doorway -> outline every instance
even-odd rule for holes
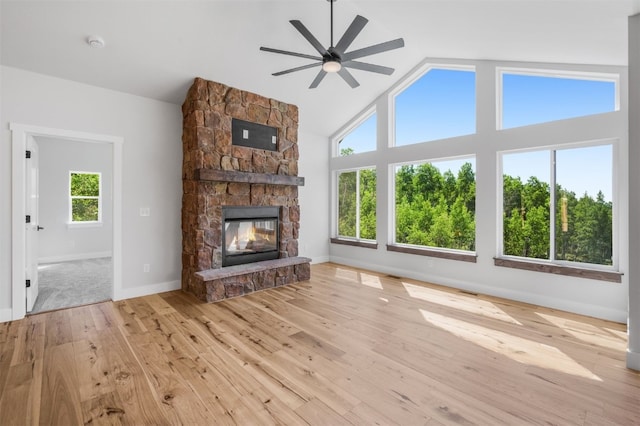
[[[27,312],[36,313],[99,302],[111,299],[113,293],[112,264],[113,236],[112,190],[113,170],[113,146],[107,143],[92,143],[47,137],[34,137],[39,155],[37,161],[39,181],[38,185],[37,236],[37,298],[30,304],[28,287],[27,292]],[[27,239],[27,257],[31,251],[30,244],[32,239]],[[29,166],[34,159],[33,154]]]
[[[27,278],[39,273],[33,268],[34,262],[30,261],[27,255],[28,243],[27,236],[30,228],[25,225],[25,219],[30,215],[33,208],[29,203],[26,190],[28,165],[25,153],[29,140],[38,140],[40,146],[57,141],[64,141],[76,143],[80,146],[105,145],[109,150],[112,168],[110,201],[112,221],[110,232],[111,250],[111,287],[109,291],[109,298],[117,301],[122,293],[121,264],[122,239],[121,235],[122,223],[121,193],[122,185],[122,145],[124,141],[121,137],[112,136],[10,123],[12,147],[12,305],[11,316],[13,320],[23,318],[27,311]],[[39,265],[41,260],[56,260],[54,255],[47,259],[45,255],[34,264]],[[58,261],[61,257],[73,255],[68,253],[58,254]],[[94,259],[97,252],[89,253]]]

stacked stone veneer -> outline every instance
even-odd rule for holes
[[[294,184],[255,183],[227,181],[217,173],[215,180],[201,179],[208,170],[218,170],[238,181],[237,176],[273,177],[272,182],[291,181],[277,177],[295,177],[298,173],[298,110],[295,106],[197,77],[188,92],[183,107],[183,184],[182,229],[183,252],[182,259],[182,288],[207,302],[238,296],[258,290],[310,279],[309,259],[297,257],[300,210],[298,202],[298,187]],[[222,268],[222,206],[278,206],[280,226],[279,260]],[[231,118],[235,118],[278,128],[278,151],[272,151],[232,145]]]

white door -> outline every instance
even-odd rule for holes
[[[28,287],[26,289],[26,311],[31,313],[38,295],[38,233],[41,228],[38,224],[38,200],[39,196],[38,187],[38,147],[33,137],[28,136],[27,141],[27,165],[25,169],[26,173],[26,206],[25,210],[27,217],[26,222],[26,251],[25,255],[26,265],[26,278]]]

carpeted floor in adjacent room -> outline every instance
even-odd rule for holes
[[[35,313],[64,308],[94,303],[111,299],[112,286],[112,260],[110,257],[38,265],[39,292],[32,313]]]

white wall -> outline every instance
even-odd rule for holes
[[[299,168],[299,176],[305,177],[305,185],[299,188],[299,201],[301,208],[301,222],[299,240],[299,255],[312,258],[312,263],[326,262],[329,258],[329,218],[327,214],[326,203],[329,198],[329,157],[326,137],[304,131],[299,133],[299,147],[300,151]],[[304,122],[304,112],[300,111],[301,119]]]
[[[38,224],[44,228],[38,234],[38,263],[53,262],[110,255],[113,243],[112,232],[112,178],[113,164],[112,144],[88,143],[48,138],[36,138],[39,149],[39,213]],[[69,228],[69,171],[101,172],[101,190],[102,224]]]
[[[640,249],[640,223],[637,219],[640,215],[640,122],[638,118],[640,114],[640,14],[629,17],[629,166],[630,170],[629,189],[629,214],[631,219],[629,230],[629,243],[628,248],[630,255],[629,280],[629,306],[627,366],[640,371],[640,261],[639,257]]]
[[[1,72],[2,94],[2,110],[0,154],[0,204],[2,208],[0,219],[0,309],[10,308],[11,294],[11,220],[10,213],[11,203],[10,122],[30,125],[123,137],[122,250],[122,298],[179,287],[181,268],[181,234],[180,230],[182,142],[182,118],[179,106],[3,66]],[[150,217],[140,217],[139,207],[150,207]],[[143,273],[143,264],[151,264],[150,273]]]
[[[330,259],[335,262],[483,293],[622,322],[627,320],[628,285],[628,164],[626,67],[592,67],[564,66],[565,70],[601,72],[619,72],[622,76],[621,110],[617,112],[500,131],[496,131],[496,66],[528,68],[557,69],[558,64],[512,63],[497,63],[490,61],[461,61],[441,59],[430,63],[469,65],[476,66],[477,133],[473,135],[395,148],[388,148],[388,135],[392,133],[387,118],[391,113],[387,95],[392,92],[393,87],[376,101],[378,121],[378,142],[377,151],[330,159],[331,172],[356,167],[375,166],[378,174],[377,250],[334,244],[330,245]],[[622,284],[493,266],[494,258],[498,253],[498,152],[506,150],[538,147],[618,137],[618,155],[614,160],[618,187],[616,205],[619,226],[615,249],[619,254],[619,271],[623,273]],[[386,251],[386,244],[391,242],[390,224],[392,213],[389,203],[392,185],[389,164],[464,155],[476,155],[476,243],[477,263],[473,263]],[[350,124],[333,135],[337,138]]]
[[[10,308],[11,301],[10,284],[11,271],[10,267],[11,239],[11,204],[7,202],[7,198],[3,197],[0,206],[0,322],[9,321],[12,316],[12,312]],[[11,184],[11,155],[0,155],[0,194],[10,194]],[[0,65],[0,99],[3,99],[3,69]],[[4,125],[2,106],[2,102],[0,102],[0,124]],[[2,33],[0,30],[0,57],[2,57]],[[8,141],[4,141],[0,136],[0,142],[7,142],[0,145],[7,145]],[[0,7],[0,22],[1,18],[2,7]],[[4,131],[5,127],[1,127],[0,131]],[[7,263],[3,259],[8,259]]]

